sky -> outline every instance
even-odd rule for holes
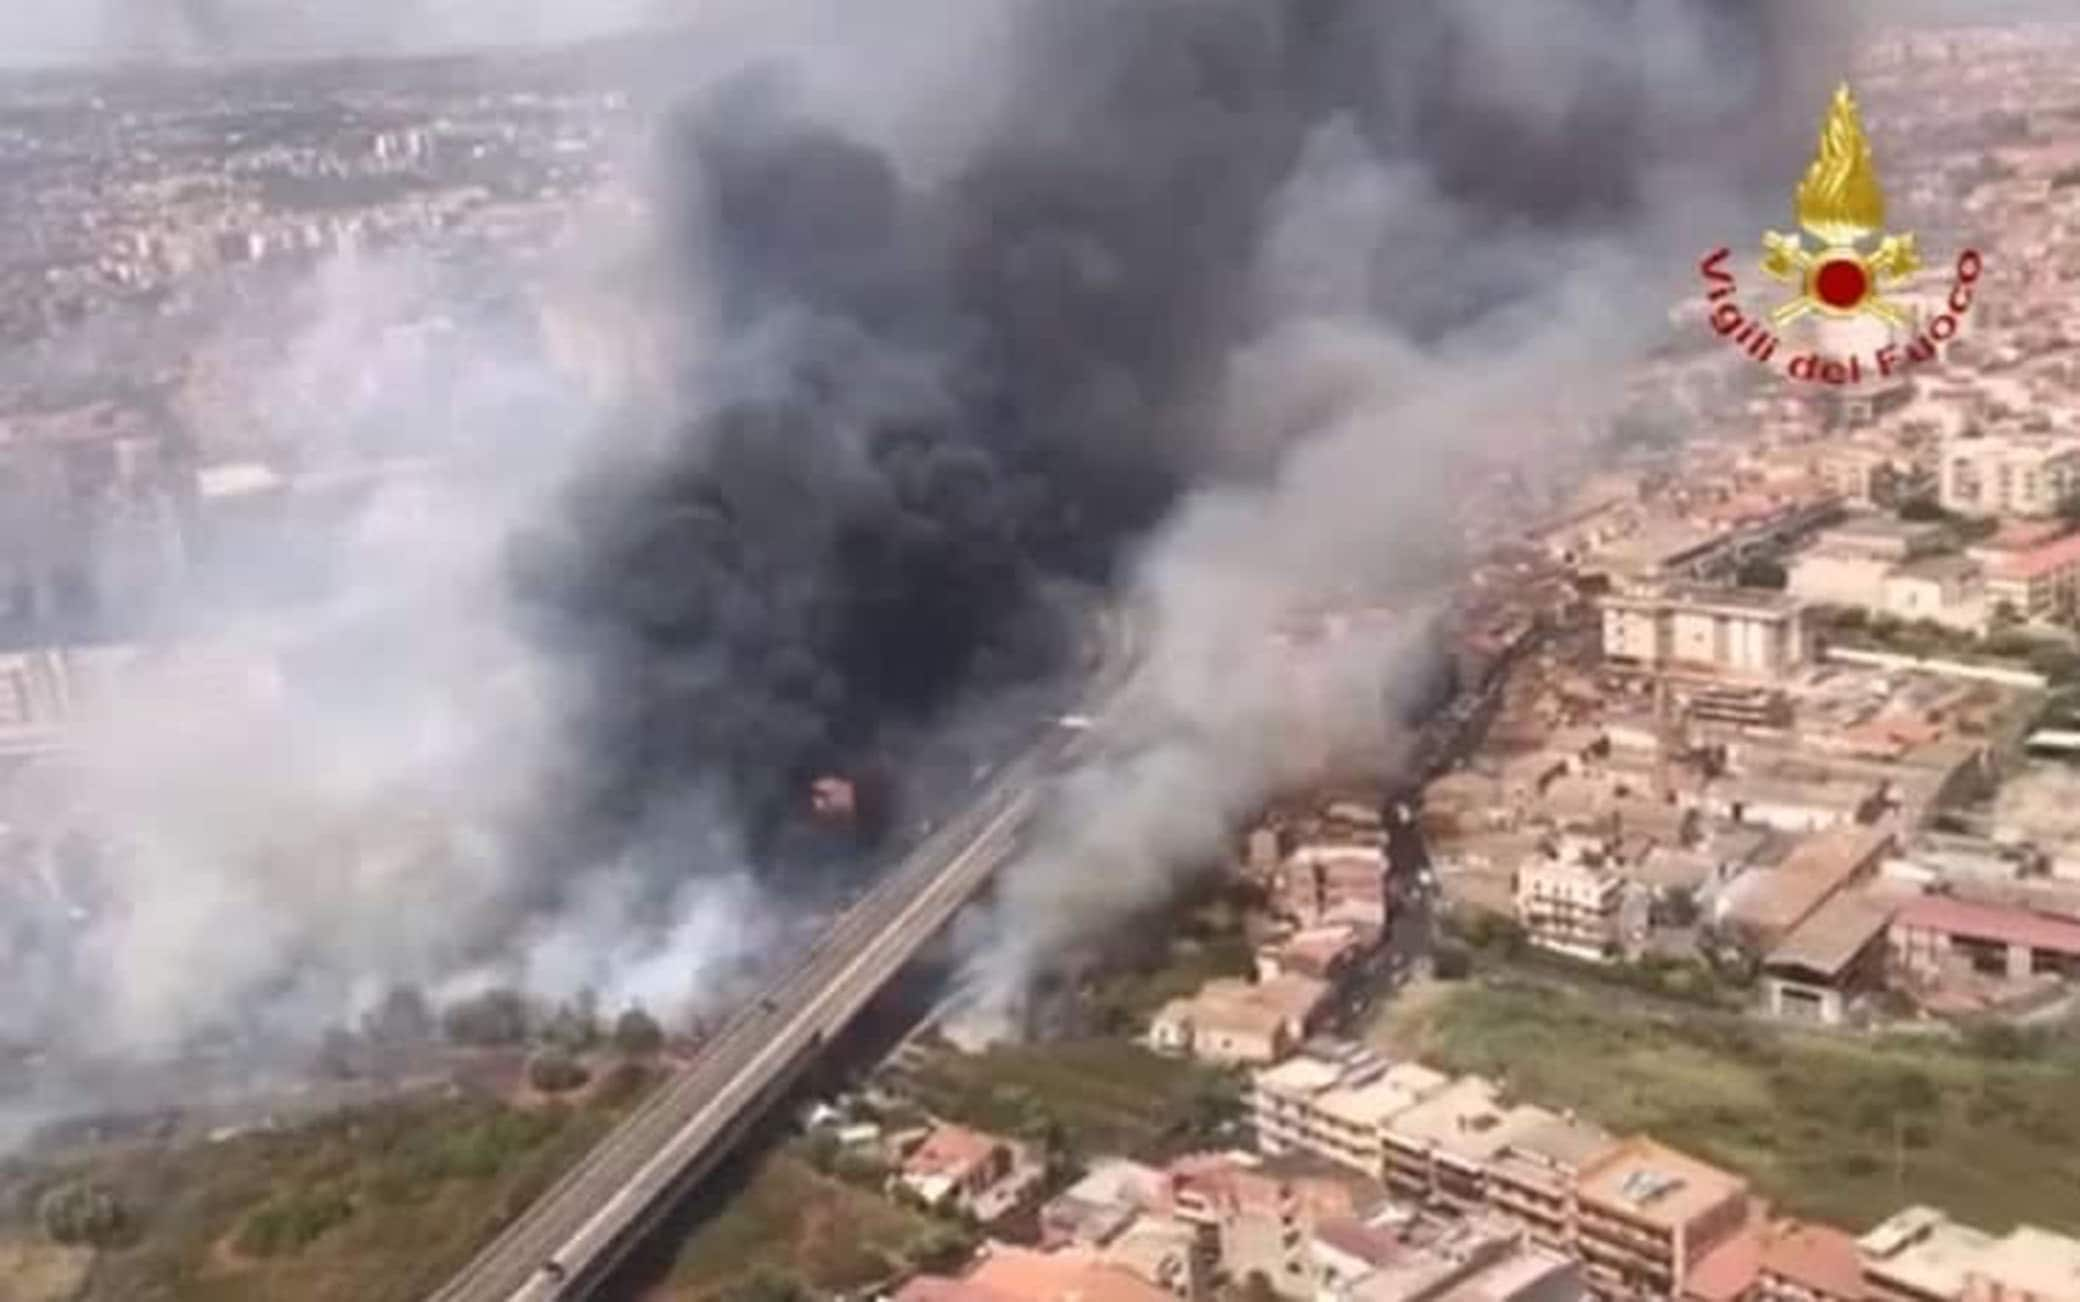
[[[117,59],[295,58],[355,54],[416,54],[477,47],[552,44],[614,34],[700,14],[732,0],[135,0],[8,0],[0,5],[0,65],[72,64]],[[1890,0],[1880,10],[1889,20],[1970,23],[2080,18],[2074,0]]]

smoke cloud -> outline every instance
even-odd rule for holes
[[[329,597],[290,629],[193,613],[270,666],[237,692],[161,691],[112,711],[77,780],[87,809],[125,829],[127,850],[94,867],[108,900],[72,927],[67,959],[39,966],[7,1029],[29,1036],[89,1022],[129,1045],[167,1045],[224,1022],[263,1036],[310,1029],[400,979],[452,990],[496,980],[663,1002],[701,997],[777,934],[793,892],[867,871],[870,855],[807,824],[806,787],[825,771],[919,773],[952,735],[1003,741],[1075,676],[1090,604],[1109,593],[1140,609],[1145,651],[1124,752],[1068,786],[1058,832],[1004,883],[985,980],[1008,993],[1073,936],[1161,895],[1246,807],[1313,756],[1266,743],[1300,722],[1391,765],[1397,728],[1436,668],[1433,620],[1463,547],[1463,507],[1500,462],[1535,469],[1550,429],[1589,421],[1697,255],[1775,208],[1836,49],[1807,6],[1728,0],[1554,2],[1528,28],[1517,5],[1436,0],[1000,0],[948,15],[896,2],[854,44],[810,41],[814,15],[860,30],[863,16],[822,3],[732,9],[658,141],[643,331],[664,382],[606,410],[555,380],[531,331],[465,322],[434,357],[387,349],[379,324],[420,272],[342,268],[278,385],[324,396],[347,446],[361,424],[422,431],[467,470],[373,490],[323,557]],[[1297,606],[1357,596],[1395,612],[1377,631],[1295,662],[1265,636]],[[911,775],[903,790],[925,806],[946,793]]]

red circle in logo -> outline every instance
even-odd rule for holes
[[[1869,278],[1863,267],[1855,261],[1837,258],[1826,261],[1816,271],[1813,277],[1813,294],[1826,306],[1840,310],[1852,309],[1864,300],[1869,288]]]

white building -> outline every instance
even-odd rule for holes
[[[1624,877],[1597,862],[1578,856],[1533,858],[1517,871],[1515,897],[1518,918],[1533,944],[1591,960],[1609,960],[1619,952],[1623,937]]]
[[[1953,436],[1942,443],[1939,483],[1941,505],[1962,514],[2036,516],[2052,516],[2073,492],[2080,489],[2080,438],[2064,435]]]
[[[1779,679],[1814,660],[1814,646],[1803,603],[1788,594],[1752,590],[1678,587],[1654,593],[1612,594],[1602,600],[1602,648],[1607,661],[1644,668],[1674,667],[1744,678]]]

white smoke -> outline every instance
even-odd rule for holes
[[[1067,782],[1041,845],[1004,872],[987,928],[970,919],[969,1036],[1011,1033],[1032,977],[1067,961],[1226,856],[1240,822],[1290,785],[1354,769],[1392,775],[1409,742],[1400,705],[1436,667],[1435,620],[1467,566],[1473,505],[1501,473],[1564,485],[1621,399],[1628,370],[1661,336],[1692,261],[1718,231],[1753,228],[1769,198],[1736,188],[1730,151],[1672,159],[1645,178],[1652,201],[1631,221],[1572,232],[1483,229],[1418,165],[1377,163],[1344,125],[1321,129],[1289,185],[1257,269],[1266,327],[1235,354],[1220,409],[1225,446],[1275,462],[1267,483],[1200,491],[1148,547],[1128,602],[1144,627],[1141,663],[1112,720],[1113,752]],[[1527,25],[1520,9],[1501,0],[1457,8],[1466,73],[1528,130],[1563,114],[1621,59],[1646,73],[1649,102],[1677,118],[1703,119],[1742,108],[1743,82],[1715,63],[1714,27],[1694,8],[1555,5]],[[1393,330],[1367,307],[1382,281],[1387,295],[1466,295],[1485,283],[1529,287],[1505,307],[1431,339]],[[1297,613],[1334,605],[1373,612],[1372,630],[1314,658],[1296,655],[1275,633]],[[1817,92],[1848,27],[1816,26],[1813,66],[1787,78]],[[1455,248],[1448,232],[1480,232]]]

